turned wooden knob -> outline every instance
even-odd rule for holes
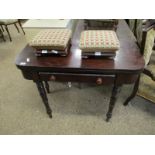
[[[98,84],[102,84],[102,78],[97,78],[96,83]]]
[[[50,80],[51,80],[55,81],[56,79],[56,78],[53,74],[51,77],[50,75]]]

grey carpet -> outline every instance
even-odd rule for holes
[[[136,97],[129,106],[125,107],[121,104],[131,92],[132,86],[124,86],[122,89],[113,112],[113,117],[109,123],[105,123],[106,114],[108,107],[109,98],[111,94],[111,86],[100,86],[84,84],[82,85],[82,89],[79,89],[77,83],[73,83],[72,87],[68,88],[66,83],[58,83],[50,82],[51,94],[48,95],[50,105],[53,110],[53,118],[49,119],[46,113],[41,99],[34,83],[23,78],[21,72],[16,67],[14,63],[17,55],[26,44],[25,36],[21,33],[17,33],[17,30],[12,26],[10,26],[10,30],[13,42],[10,42],[5,31],[5,36],[8,42],[3,42],[0,38],[0,134],[84,134],[85,135],[92,134],[155,134],[155,105],[139,97]]]

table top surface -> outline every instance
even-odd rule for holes
[[[101,73],[105,72],[114,73],[121,73],[119,72],[128,73],[138,73],[142,71],[144,67],[144,61],[139,49],[136,43],[136,41],[133,35],[128,26],[124,20],[120,20],[118,26],[117,32],[118,38],[120,42],[120,48],[115,57],[113,58],[108,58],[92,59],[94,58],[88,59],[82,59],[81,55],[81,51],[78,46],[80,34],[84,27],[83,20],[79,20],[78,24],[72,39],[72,44],[69,55],[66,57],[54,57],[50,56],[46,57],[36,57],[35,54],[35,49],[32,48],[27,45],[20,53],[17,57],[16,60],[16,64],[19,69],[24,70],[44,71],[61,72],[73,72],[96,73],[94,72]]]

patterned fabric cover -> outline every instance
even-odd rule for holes
[[[140,82],[138,90],[138,95],[144,97],[146,99],[151,101],[155,103],[155,81],[154,81],[148,76],[144,74],[142,74],[140,78]],[[150,70],[150,71],[153,75],[155,78],[155,51],[153,50],[150,61],[149,65],[145,68],[148,70]]]
[[[148,64],[147,70],[149,70],[152,74],[155,79],[155,64],[150,64],[149,66]]]
[[[87,30],[89,31],[84,31],[81,33],[80,42],[80,49],[84,52],[92,52],[96,51],[105,52],[114,52],[119,49],[119,42],[117,37],[115,31],[107,30]]]
[[[52,49],[61,50],[65,50],[65,49],[67,46],[71,37],[71,30],[67,29],[52,29],[48,30],[43,30],[38,33],[32,40],[33,41],[30,41],[29,45],[37,49]]]
[[[155,50],[152,51],[154,52],[152,52],[150,60],[149,65],[147,65],[147,70],[149,70],[152,74],[154,77],[155,79]]]
[[[153,29],[152,29],[147,32],[147,33],[145,45],[144,52],[144,56],[145,64],[147,65],[149,63],[151,54],[152,54],[153,50],[152,49],[154,45],[155,35],[155,30]]]
[[[151,101],[155,103],[155,81],[154,81],[148,76],[144,74],[141,74],[140,82],[138,90],[138,93],[136,93],[140,96],[144,97],[146,99]]]

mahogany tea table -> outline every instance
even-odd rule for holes
[[[132,33],[128,27],[124,20],[120,20],[118,26],[117,31],[117,35],[120,42],[120,48],[115,57],[113,58],[98,58],[82,59],[81,55],[81,51],[78,46],[79,42],[80,32],[84,29],[84,25],[83,20],[79,20],[74,34],[72,40],[72,45],[69,52],[69,55],[66,57],[49,56],[45,57],[35,57],[35,49],[27,45],[20,53],[16,59],[16,65],[21,71],[25,79],[32,80],[35,82],[37,87],[46,109],[48,115],[52,118],[52,111],[49,105],[46,90],[49,94],[49,88],[48,81],[53,81],[72,82],[84,82],[100,84],[100,85],[104,84],[108,85],[113,83],[113,86],[108,111],[106,115],[106,122],[112,117],[112,113],[116,100],[119,88],[124,84],[135,84],[135,90],[136,88],[136,82],[138,81],[140,74],[144,68],[144,61],[139,49],[136,43],[136,41]]]

